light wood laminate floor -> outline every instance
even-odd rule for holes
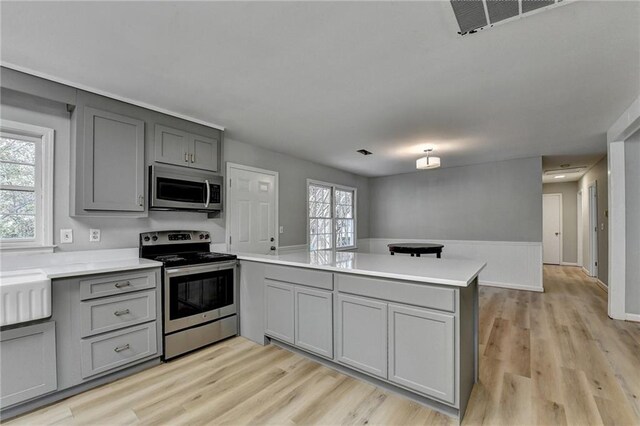
[[[610,320],[607,316],[607,294],[577,268],[544,266],[545,294],[484,287],[481,291],[480,344],[480,383],[476,384],[463,424],[518,425],[636,425],[640,424],[640,324]],[[336,372],[298,355],[273,346],[261,347],[242,338],[235,338],[184,357],[79,395],[15,419],[7,424],[206,424],[387,424],[400,425],[423,424],[456,424],[454,420],[394,394]]]

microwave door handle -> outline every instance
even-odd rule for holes
[[[205,179],[206,191],[206,198],[204,206],[206,208],[208,208],[210,201],[210,186],[209,181]]]

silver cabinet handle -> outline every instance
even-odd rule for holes
[[[125,315],[130,313],[130,311],[129,309],[126,309],[122,310],[118,310],[114,312],[115,317],[116,316],[120,316]]]
[[[139,195],[138,198],[139,206],[143,206],[144,204],[144,197],[143,195]]]
[[[123,282],[119,282],[115,283],[115,287],[117,288],[121,288],[130,286],[131,285],[130,281],[125,281]]]
[[[195,161],[195,156],[192,152],[192,154],[190,154],[190,159],[191,163],[194,163]]]
[[[205,180],[206,190],[206,198],[204,206],[206,208],[208,208],[210,201],[210,185],[208,180]]]
[[[184,161],[186,162],[190,161],[188,159],[188,154],[186,151],[184,154]]]
[[[121,352],[130,348],[130,345],[128,344],[124,344],[126,345],[119,346],[115,348],[114,349],[115,352]]]

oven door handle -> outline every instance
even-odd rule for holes
[[[238,263],[235,261],[227,261],[226,262],[222,262],[213,265],[209,264],[198,264],[187,266],[178,267],[165,270],[167,277],[187,275],[192,274],[206,272],[213,272],[228,269],[234,269]]]
[[[208,208],[210,201],[210,195],[211,197],[210,190],[210,184],[208,179],[205,179],[206,191],[206,200],[204,206],[206,208]]]

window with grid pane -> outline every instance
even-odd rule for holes
[[[355,189],[327,183],[312,181],[308,180],[308,204],[309,248],[313,251],[317,250],[354,248],[356,244]]]
[[[0,241],[2,248],[13,247],[26,247],[52,245],[52,239],[50,235],[51,210],[49,194],[45,194],[45,189],[50,190],[51,182],[44,183],[44,167],[50,172],[52,157],[52,146],[45,150],[45,139],[52,145],[52,130],[3,120],[0,129]]]

